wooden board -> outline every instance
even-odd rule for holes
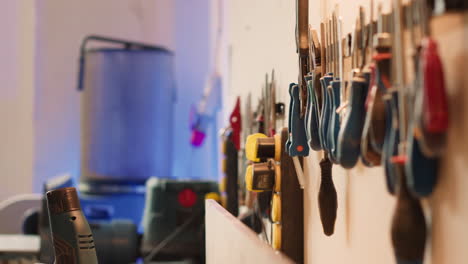
[[[273,263],[278,264],[294,263],[283,254],[275,251],[268,245],[259,239],[257,235],[241,222],[213,200],[206,200],[205,205],[206,239],[206,264],[216,264],[220,263],[227,264],[250,263],[263,264],[261,263],[269,264]]]
[[[292,158],[283,150],[281,158],[281,199],[282,221],[282,246],[281,251],[292,259],[297,263],[304,263],[304,214],[303,191],[300,187],[294,167]],[[288,137],[288,132],[287,128],[283,128],[281,132],[282,144],[284,146]]]

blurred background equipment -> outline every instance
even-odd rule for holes
[[[136,225],[140,225],[144,204],[144,183],[151,176],[166,178],[171,176],[172,158],[171,160],[173,125],[173,106],[175,95],[173,64],[174,54],[168,50],[160,47],[101,36],[88,36],[83,40],[80,52],[80,62],[78,84],[78,89],[81,93],[81,174],[79,188],[82,195],[83,212],[91,219],[108,220],[118,218],[132,219]],[[100,44],[98,48],[91,46],[93,42]]]
[[[204,262],[204,204],[205,196],[212,198],[218,195],[217,181],[178,179],[172,176],[172,147],[173,105],[175,98],[173,67],[173,53],[160,47],[101,36],[89,36],[84,39],[80,51],[78,89],[81,93],[81,124],[82,168],[78,186],[83,213],[89,221],[98,258],[100,263],[126,264],[136,262],[140,256],[146,260],[176,260]],[[51,263],[54,258],[50,225],[47,203],[44,197],[41,208],[36,208],[27,214],[22,228],[28,233],[40,236],[40,251],[35,253],[43,263]],[[60,188],[75,187],[75,181],[68,175],[48,180],[44,185],[44,193]],[[40,202],[36,199],[34,203],[39,207]],[[146,217],[142,221],[144,207]]]
[[[56,264],[98,264],[93,235],[85,216],[81,210],[80,202],[75,188],[63,188],[47,192],[47,201],[52,239],[54,246]]]
[[[218,192],[218,182],[208,181],[174,180],[156,178],[152,178],[147,181],[147,194],[145,210],[143,222],[144,231],[141,251],[145,261],[160,260],[194,259],[201,263],[204,263],[204,207],[205,197],[213,193]]]

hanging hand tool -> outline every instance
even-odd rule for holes
[[[309,156],[309,147],[307,141],[307,137],[305,127],[306,124],[307,96],[308,91],[306,79],[305,79],[309,71],[309,43],[308,39],[309,35],[308,22],[308,0],[296,0],[296,47],[298,55],[299,71],[298,84],[291,84],[289,88],[290,99],[289,116],[289,125],[288,130],[290,135],[286,143],[286,150],[293,159],[295,169],[301,188],[304,188],[304,178],[303,171],[299,157]]]
[[[385,118],[385,129],[381,155],[386,179],[387,189],[391,194],[395,194],[395,183],[397,178],[394,164],[391,161],[392,157],[398,154],[399,131],[398,128],[398,95],[393,87],[393,81],[394,75],[392,67],[393,60],[392,59],[392,44],[393,40],[390,32],[392,31],[391,26],[393,15],[391,14],[383,14],[380,19],[381,21],[382,33],[378,34],[375,40],[379,48],[377,53],[374,57],[376,64],[376,76],[378,85],[377,88],[382,95],[381,97],[384,104]]]
[[[330,117],[328,133],[328,144],[330,148],[330,158],[335,164],[339,164],[338,159],[337,151],[338,139],[340,127],[340,117],[338,112],[337,114],[337,110],[341,103],[340,101],[342,90],[343,83],[342,78],[342,60],[343,58],[341,52],[341,19],[339,22],[337,16],[335,9],[332,16],[332,46],[332,55],[334,70],[334,80],[330,84],[327,89],[329,97],[331,101],[330,112]]]
[[[328,65],[328,70],[327,74],[332,77],[329,82],[326,77],[324,80],[325,87],[323,87],[325,94],[325,116],[323,117],[324,121],[324,137],[325,145],[329,155],[330,160],[335,163],[336,162],[332,154],[332,150],[330,134],[331,124],[333,114],[332,109],[333,105],[333,101],[331,85],[335,78],[334,79],[336,73],[334,65],[335,65],[333,57],[333,41],[332,37],[333,31],[332,19],[328,18],[326,22],[326,53]]]
[[[343,82],[342,87],[340,102],[340,106],[336,110],[340,117],[340,124],[341,126],[344,120],[347,113],[347,109],[349,104],[348,97],[348,87],[350,82],[352,78],[352,71],[348,74],[344,74],[344,68],[347,68],[349,66],[353,67],[352,63],[354,59],[351,52],[353,44],[352,35],[351,33],[347,33],[341,41],[341,48],[340,52],[341,52],[342,63],[340,63],[341,70],[340,71],[342,75],[341,77]],[[340,130],[342,129],[340,125]],[[338,139],[337,142],[338,145]],[[345,66],[346,63],[346,67]]]
[[[268,80],[268,75],[266,78],[266,82],[262,93],[262,97],[260,101],[256,112],[257,116],[258,133],[247,136],[245,147],[245,156],[251,163],[266,162],[268,154],[268,148],[258,148],[257,140],[261,143],[262,147],[265,139],[267,144],[281,146],[278,142],[268,142],[269,139],[276,138],[275,134],[277,120],[280,120],[284,118],[284,104],[276,101],[275,91],[276,87],[276,83],[274,77],[274,70],[271,75],[271,80]],[[255,214],[249,214],[253,216],[260,215],[264,218],[271,217],[271,202],[273,195],[271,190],[265,190],[261,192],[247,192],[248,196],[254,197],[255,201],[254,210]],[[279,161],[279,151],[275,158]],[[247,171],[252,171],[252,163]],[[256,223],[259,222],[263,223],[261,219],[258,221],[252,221]],[[267,133],[272,137],[269,137],[263,133]],[[264,225],[261,230],[265,231]],[[266,232],[263,233],[267,236]]]
[[[308,0],[296,0],[296,47],[299,59],[298,61],[299,67],[298,85],[300,89],[300,118],[304,119],[307,107],[307,83],[304,77],[308,74],[309,68],[309,43],[308,38],[309,34],[308,13],[309,10],[308,5],[309,5]]]
[[[259,124],[259,128],[258,132],[267,134],[272,137],[276,129],[276,121],[276,116],[282,117],[284,105],[281,103],[277,103],[274,97],[275,93],[274,90],[275,88],[274,71],[272,71],[271,78],[271,82],[268,81],[268,75],[266,75],[265,80],[265,85],[263,90],[263,94],[261,106],[261,114],[258,119]],[[266,191],[257,194],[257,202],[261,210],[264,217],[270,216],[271,210],[271,206],[272,192]]]
[[[424,216],[420,201],[412,196],[407,187],[406,182],[404,168],[404,160],[396,161],[396,171],[398,186],[396,189],[397,197],[396,207],[393,215],[391,231],[392,241],[397,262],[397,264],[422,264],[424,255],[426,239],[426,225]]]
[[[407,16],[407,24],[411,31],[412,42],[414,54],[413,59],[415,77],[413,83],[415,93],[413,107],[414,111],[410,117],[410,126],[408,132],[408,161],[405,165],[405,171],[407,175],[407,183],[412,193],[420,197],[424,197],[431,194],[436,185],[439,166],[439,156],[435,155],[426,155],[423,150],[425,144],[424,140],[430,137],[440,139],[445,143],[445,132],[435,134],[428,131],[424,125],[423,116],[425,112],[424,105],[424,101],[427,97],[440,96],[439,100],[442,101],[446,100],[445,95],[445,89],[443,86],[443,73],[441,68],[440,61],[437,54],[432,54],[435,56],[424,57],[424,46],[422,49],[416,45],[414,24],[419,23],[422,32],[427,32],[426,28],[428,21],[428,10],[424,1],[415,0],[407,8],[411,14]],[[433,64],[435,71],[430,81],[434,86],[439,85],[439,92],[443,93],[444,95],[437,94],[428,95],[428,89],[422,86],[427,82],[423,79],[427,73],[424,63],[428,63]],[[426,37],[422,40],[423,44],[428,38]],[[419,18],[419,21],[414,21],[414,18]],[[442,149],[445,144],[439,145]],[[441,103],[446,105],[446,101]],[[442,112],[448,112],[444,109]]]
[[[269,192],[273,192],[271,203],[271,211],[270,218],[272,222],[272,247],[282,252],[298,263],[303,263],[303,192],[300,188],[299,182],[294,172],[292,159],[283,148],[287,145],[286,140],[290,137],[288,131],[285,127],[280,134],[275,134],[272,138],[261,134],[252,135],[248,137],[246,144],[247,155],[249,159],[254,161],[265,160],[264,162],[256,163],[251,164],[246,172],[246,185],[249,190],[260,193]]]
[[[261,162],[265,161],[258,158],[254,148],[249,147],[255,143],[257,137],[266,137],[265,132],[270,129],[265,126],[265,103],[266,101],[264,97],[262,96],[258,103],[257,108],[255,112],[255,120],[257,133],[248,136],[246,140],[245,149],[246,158],[251,162]],[[266,191],[253,195],[255,194],[250,193],[250,195],[254,196],[255,210],[261,217],[265,218],[269,217],[270,213],[270,204],[272,193],[267,191]]]
[[[424,110],[423,114],[424,128],[430,133],[438,134],[441,133],[446,133],[448,126],[448,108],[443,69],[440,58],[437,51],[437,42],[428,36],[422,41],[421,62],[421,66],[424,74],[424,78],[423,82],[424,86]]]
[[[244,137],[246,140],[244,155],[246,159],[246,169],[243,169],[243,175],[251,175],[252,162],[264,162],[267,160],[258,158],[256,146],[257,138],[268,138],[264,133],[268,132],[272,137],[275,133],[277,120],[284,120],[284,104],[276,101],[275,91],[276,87],[276,83],[273,70],[272,72],[270,81],[266,76],[266,82],[263,90],[261,99],[256,110],[257,118],[253,118],[254,114],[249,109],[250,94],[247,100],[248,105],[246,105]],[[272,191],[254,192],[247,190],[245,195],[246,205],[250,210],[241,220],[247,224],[258,233],[264,232],[267,241],[269,240],[265,231],[265,226],[262,219],[270,216],[271,208]],[[257,126],[257,134],[252,134],[254,126]],[[266,155],[260,152],[260,156]],[[247,185],[251,183],[243,181]]]
[[[57,189],[46,193],[50,225],[54,247],[56,264],[93,264],[98,263],[93,236],[89,225],[81,209],[76,189],[71,187]]]
[[[372,41],[375,53],[370,64],[366,65],[365,68],[371,73],[368,92],[365,105],[366,111],[366,117],[363,129],[361,141],[361,156],[365,164],[372,166],[378,166],[381,162],[381,153],[383,141],[385,133],[385,116],[384,103],[382,97],[384,91],[378,87],[382,85],[377,67],[377,59],[384,57],[389,57],[382,54],[389,54],[389,50],[391,46],[384,42],[383,33],[383,28],[381,16],[381,5],[379,5],[379,18],[376,26],[374,26],[373,5],[373,1],[371,0],[371,23],[368,34],[369,48]],[[373,35],[377,27],[377,34]]]
[[[375,135],[376,126],[374,126],[377,120],[380,124],[376,127],[381,131],[380,135],[384,135],[385,122],[384,105],[383,107],[382,94],[378,90],[376,80],[376,67],[374,63],[368,67],[371,72],[371,78],[370,78],[368,94],[366,100],[366,118],[364,124],[361,140],[361,156],[363,163],[370,167],[376,166],[380,165],[381,161],[381,153],[375,150],[371,142],[371,136]],[[383,136],[380,140],[383,141]],[[374,109],[374,104],[376,106]]]
[[[256,202],[261,216],[265,218],[269,217],[271,208],[270,202],[272,197],[272,192],[268,191],[257,193],[255,202]],[[259,133],[265,133],[270,130],[267,123],[265,122],[266,110],[267,106],[266,103],[266,98],[263,96],[259,104],[258,108],[256,112],[257,118],[256,117],[257,123],[257,129]],[[250,160],[254,162],[264,161],[259,159],[258,161]],[[249,149],[246,145],[246,153]]]
[[[384,168],[388,190],[391,194],[395,194],[395,186],[397,179],[397,174],[396,169],[392,161],[392,157],[398,154],[398,144],[400,140],[400,134],[398,126],[398,103],[399,105],[398,95],[392,87],[388,87],[388,89],[384,97],[385,109],[386,128],[383,148],[382,157],[382,163],[384,164]]]
[[[308,96],[306,118],[306,132],[308,144],[311,149],[318,151],[322,149],[319,132],[319,127],[321,103],[320,80],[321,76],[320,49],[320,45],[316,31],[310,28],[309,31],[309,59],[310,71],[306,78],[308,90]]]
[[[300,113],[299,86],[295,84],[291,84],[289,91],[291,99],[290,105],[289,122],[290,125],[289,128],[290,135],[286,144],[286,150],[289,155],[293,158],[294,165],[299,182],[301,188],[304,188],[304,176],[300,162],[298,157],[301,156],[301,157],[308,156],[309,152],[309,148],[307,142],[307,138],[305,134],[305,126],[304,122],[300,118]]]
[[[259,234],[264,230],[264,226],[262,221],[261,212],[258,205],[257,196],[253,193],[249,191],[245,188],[240,188],[244,193],[244,204],[248,209],[248,211],[240,216],[240,220],[244,223],[255,232]],[[245,101],[244,113],[242,118],[243,122],[243,134],[242,138],[245,139],[254,132],[254,128],[257,124],[254,111],[252,111],[251,100],[251,94],[249,93]],[[244,144],[242,154],[242,158],[240,171],[242,176],[248,171],[252,161],[249,160],[248,155],[248,151],[247,144]],[[241,182],[240,186],[246,186],[245,177],[240,177]]]
[[[327,89],[333,79],[333,75],[330,58],[330,52],[331,48],[329,36],[331,22],[330,24],[326,20],[322,25],[321,29],[323,45],[324,56],[322,71],[322,78],[320,78],[322,101],[322,106],[320,124],[320,131],[322,147],[327,153],[330,153],[330,149],[328,138],[329,123],[331,108],[331,99]]]
[[[411,191],[412,194],[421,197],[429,196],[433,191],[437,182],[437,176],[439,172],[439,157],[429,157],[425,156],[421,149],[420,139],[421,137],[421,130],[418,126],[418,120],[420,120],[420,114],[422,111],[422,92],[419,86],[418,89],[420,90],[416,92],[414,107],[414,113],[410,120],[410,124],[408,132],[408,144],[407,148],[408,156],[408,162],[405,163],[405,172],[407,176],[407,181],[408,187]]]
[[[269,123],[267,125],[269,129],[268,134],[270,137],[276,134],[277,121],[281,121],[284,120],[285,111],[284,109],[285,105],[281,102],[277,102],[276,97],[276,85],[275,72],[273,69],[271,75],[271,80],[266,82],[265,93],[265,97],[268,98],[267,105],[269,109],[268,114],[268,119]]]
[[[374,62],[373,72],[374,70],[375,83],[373,87],[375,90],[375,94],[372,94],[372,102],[369,101],[367,111],[371,114],[370,119],[369,136],[368,140],[373,151],[381,155],[383,148],[385,133],[385,126],[386,122],[385,111],[385,105],[383,99],[384,94],[390,85],[391,48],[391,36],[387,33],[383,33],[377,35],[374,39],[375,49],[376,53],[373,57]]]
[[[421,132],[420,143],[421,149],[426,156],[431,157],[441,156],[444,152],[446,144],[446,138],[449,120],[447,99],[443,69],[441,61],[437,51],[437,42],[430,36],[429,23],[430,12],[425,3],[421,3],[421,29],[424,36],[421,45],[420,65],[422,74],[423,97],[422,102],[423,106],[421,120],[419,120]]]
[[[331,93],[329,89],[331,82],[335,79],[333,78],[334,70],[332,58],[332,43],[331,34],[332,23],[330,18],[327,18],[324,23],[325,27],[325,53],[327,69],[326,75],[320,81],[322,82],[323,98],[324,115],[322,117],[323,124],[324,142],[325,149],[326,149],[330,159],[333,160],[330,153],[331,149],[329,137],[329,131],[330,127],[332,102]]]
[[[322,120],[324,113],[325,96],[324,94],[322,81],[325,76],[327,69],[326,53],[325,28],[325,24],[322,22],[320,25],[320,67],[316,69],[317,74],[316,74],[314,82],[314,93],[313,97],[315,100],[317,110],[318,118],[318,132],[320,144],[322,150],[326,151],[324,139],[324,135],[323,130],[324,128]]]
[[[239,151],[240,149],[240,136],[242,128],[241,110],[240,107],[240,97],[237,97],[236,103],[234,108],[229,118],[230,127],[232,130],[232,135],[231,140],[234,145],[236,150]]]
[[[390,80],[391,54],[391,37],[388,31],[388,19],[389,15],[381,15],[381,5],[379,5],[379,12],[377,26],[377,34],[373,36],[373,42],[374,52],[372,59],[371,69],[372,73],[370,88],[366,102],[366,122],[363,133],[361,148],[362,156],[367,158],[374,165],[379,165],[382,161],[382,156],[387,120],[386,120],[384,96],[391,85]]]
[[[354,55],[354,66],[358,68],[353,69],[353,74],[354,76],[350,85],[350,104],[345,118],[341,126],[338,143],[338,160],[343,167],[349,169],[354,167],[357,162],[360,155],[360,144],[364,123],[365,101],[367,94],[368,86],[368,80],[362,71],[365,60],[365,54],[364,50],[365,46],[364,39],[365,41],[364,15],[364,11],[362,7],[360,7],[359,18],[356,23],[354,42],[353,40],[354,47],[353,51]]]
[[[396,183],[397,203],[393,217],[391,230],[392,242],[397,263],[421,263],[423,262],[426,239],[426,227],[425,220],[420,201],[410,194],[407,188],[407,181],[404,168],[407,158],[407,125],[406,100],[407,96],[405,86],[407,84],[405,75],[406,65],[404,58],[405,50],[404,46],[402,14],[402,5],[401,0],[393,0],[393,18],[394,22],[392,54],[393,72],[393,84],[392,89],[396,90],[398,95],[398,115],[394,112],[394,120],[397,119],[397,126],[399,135],[398,150],[398,155],[391,158],[392,162],[394,163],[395,173],[397,177]]]
[[[327,158],[325,158],[320,161],[321,175],[321,181],[319,189],[318,199],[319,211],[324,234],[330,236],[334,233],[334,229],[337,215],[337,195],[335,187],[333,182],[332,175],[332,162]]]
[[[328,236],[332,235],[334,232],[334,226],[336,221],[337,201],[337,195],[333,181],[332,174],[332,163],[329,158],[328,149],[326,144],[327,134],[325,132],[326,125],[324,123],[325,119],[325,115],[327,115],[326,106],[326,88],[333,77],[329,75],[324,75],[327,73],[329,66],[329,56],[327,56],[327,47],[329,50],[326,39],[326,27],[325,23],[321,23],[321,46],[320,55],[321,61],[320,66],[321,74],[317,76],[325,76],[320,79],[320,89],[316,89],[315,96],[318,106],[321,101],[320,121],[319,134],[323,152],[323,158],[320,163],[321,173],[321,179],[318,196],[318,202],[319,212],[324,233]]]

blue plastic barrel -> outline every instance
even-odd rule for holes
[[[121,41],[116,42],[123,44],[122,48],[102,48],[85,50],[82,48],[79,89],[81,90],[81,181],[97,183],[101,182],[124,183],[143,183],[150,177],[166,178],[171,176],[173,128],[173,105],[175,99],[174,60],[173,53],[163,48]]]

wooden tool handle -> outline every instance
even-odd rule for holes
[[[335,187],[333,182],[332,175],[332,162],[326,157],[320,162],[321,172],[321,182],[320,186],[318,200],[319,204],[319,210],[323,228],[325,235],[330,236],[334,233],[334,229],[337,215],[337,195]]]
[[[403,164],[395,164],[399,185],[397,191],[397,201],[395,210],[392,221],[391,234],[394,251],[397,261],[397,263],[422,263],[424,257],[424,253],[426,240],[426,224],[424,214],[419,200],[413,197],[408,190],[406,183],[406,177]]]
[[[300,187],[297,176],[295,172],[292,158],[283,150],[281,153],[281,163],[280,167],[281,171],[281,183],[280,187],[281,199],[281,237],[281,251],[296,263],[304,263],[304,198],[303,191]],[[284,127],[281,131],[281,145],[284,146],[288,137],[288,130]]]

